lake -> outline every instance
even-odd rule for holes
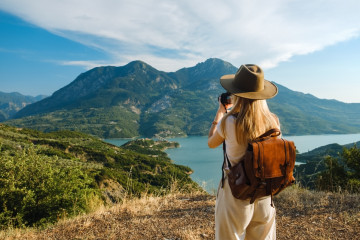
[[[223,159],[221,146],[215,149],[208,148],[207,143],[207,136],[190,136],[192,137],[168,139],[180,143],[180,148],[166,150],[170,158],[177,164],[188,166],[193,169],[194,173],[191,175],[192,179],[209,192],[213,194],[216,190],[221,177],[221,168]],[[336,134],[332,135],[317,135],[295,136],[284,136],[284,138],[294,141],[298,151],[302,153],[312,150],[318,147],[334,143],[337,143],[342,145],[355,142],[360,141],[360,134]],[[115,145],[119,146],[132,139],[106,139],[106,141]]]

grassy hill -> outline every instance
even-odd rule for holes
[[[167,147],[176,147],[176,143],[162,142],[156,142],[152,140],[137,140],[120,148],[104,142],[97,138],[82,133],[65,131],[46,133],[28,129],[16,128],[0,124],[0,228],[15,226],[36,226],[54,222],[62,216],[71,216],[90,211],[102,205],[120,202],[127,196],[139,196],[144,193],[163,194],[168,191],[175,180],[185,189],[195,189],[199,186],[190,179],[191,168],[174,164],[162,150]]]
[[[35,116],[24,117],[24,118],[8,121],[5,123],[19,127],[29,127],[43,132],[47,132],[65,130],[81,132],[104,138],[127,138],[137,136],[139,136],[139,127],[138,123],[139,119],[139,115],[124,107],[120,106],[116,107],[111,107],[97,108],[93,107],[89,108],[64,109],[46,113],[42,113]]]

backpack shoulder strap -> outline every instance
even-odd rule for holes
[[[221,188],[223,188],[225,178],[224,176],[224,172],[226,165],[229,169],[231,166],[231,164],[226,153],[226,146],[225,141],[224,139],[223,146],[223,152],[224,158],[222,166],[222,173]]]
[[[274,129],[271,129],[267,131],[263,134],[260,136],[255,139],[257,140],[261,140],[270,136],[272,137],[279,136],[281,135],[281,131],[277,128],[272,128]]]

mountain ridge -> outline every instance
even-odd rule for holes
[[[44,131],[52,131],[62,129],[82,131],[102,137],[125,137],[146,136],[150,137],[155,135],[170,136],[206,135],[210,124],[217,107],[217,98],[224,90],[219,83],[220,76],[237,72],[237,68],[229,63],[217,58],[211,58],[203,62],[199,63],[192,67],[180,69],[174,72],[163,72],[140,60],[134,61],[119,67],[110,66],[94,68],[80,75],[71,83],[55,92],[52,96],[25,107],[16,114],[13,120],[6,122],[16,126],[31,127]],[[292,135],[318,134],[329,133],[347,133],[360,132],[360,104],[349,104],[331,100],[319,99],[312,95],[291,90],[277,83],[280,92],[275,98],[268,100],[270,109],[279,116],[284,134]]]
[[[19,110],[23,108],[27,105],[41,100],[46,97],[45,95],[31,96],[24,95],[20,93],[16,92],[7,93],[3,92],[0,91],[0,122],[8,119],[14,116]]]

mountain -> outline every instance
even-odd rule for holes
[[[46,97],[44,95],[40,95],[35,97],[29,96],[25,96],[21,94],[16,92],[10,93],[5,93],[0,91],[0,122],[4,121],[14,116],[19,110],[32,103],[36,102]]]
[[[345,103],[335,100],[320,99],[310,94],[306,94],[299,92],[293,91],[281,85],[277,84],[279,89],[279,94],[274,98],[269,100],[269,107],[279,116],[282,126],[283,133],[294,135],[319,134],[355,133],[359,132],[360,122],[360,103]]]
[[[217,108],[217,97],[224,91],[218,82],[221,75],[237,72],[237,68],[229,63],[218,59],[213,58],[189,68],[183,68],[175,72],[168,73],[160,71],[141,61],[134,61],[124,66],[118,67],[109,66],[105,67],[98,67],[81,74],[70,84],[55,92],[52,96],[27,106],[19,111],[7,124],[23,127],[29,127],[44,131],[52,131],[62,129],[81,131],[106,138],[163,135],[164,136],[206,135]],[[278,84],[279,94],[268,102],[272,111],[278,115],[281,121],[283,133],[289,135],[360,132],[360,104],[348,104],[333,100],[319,99],[311,95],[293,91]]]

